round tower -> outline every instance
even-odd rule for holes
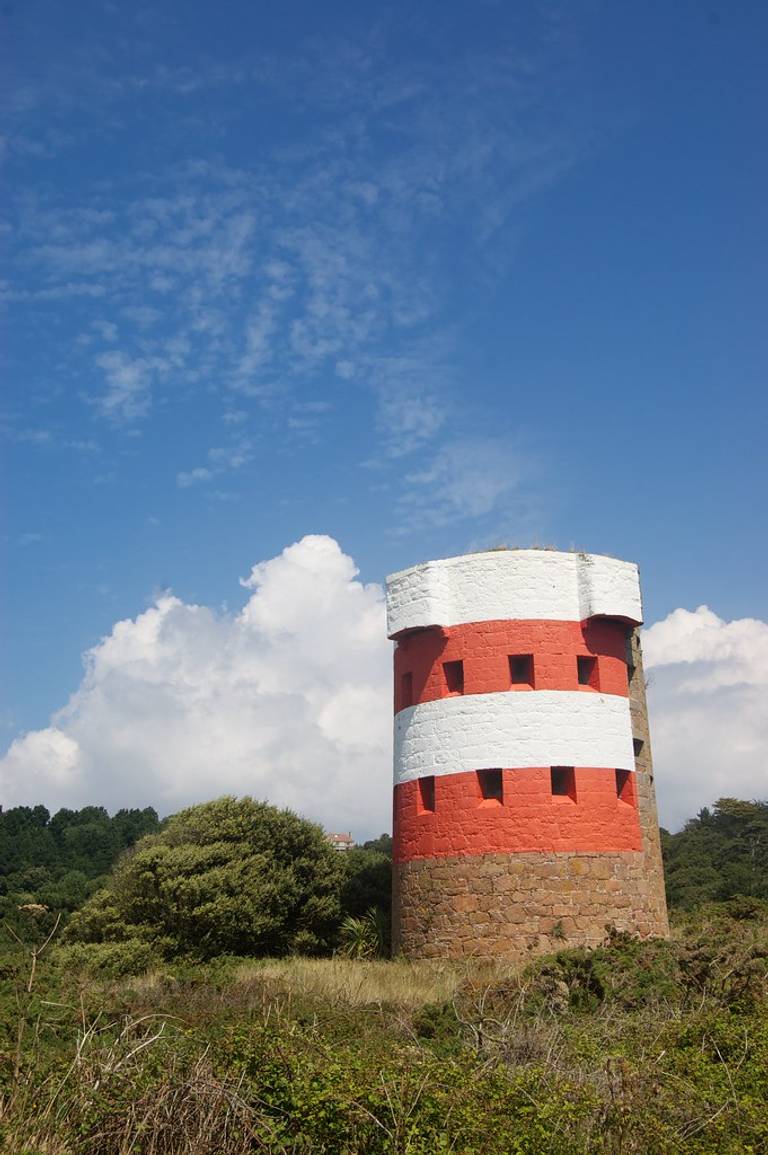
[[[642,619],[637,565],[602,556],[541,550],[498,550],[425,563],[387,578],[388,633],[395,641],[393,948],[411,957],[506,956],[603,941],[608,926],[645,935],[667,935],[668,928],[638,626]]]

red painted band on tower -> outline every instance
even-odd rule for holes
[[[399,638],[395,652],[395,713],[408,706],[460,694],[475,694],[514,691],[583,689],[628,697],[626,625],[606,618],[581,621],[517,620],[484,621],[443,628],[422,629]]]
[[[573,768],[543,768],[461,773],[411,781],[395,786],[393,861],[402,862],[426,858],[500,853],[539,852],[614,852],[642,850],[634,774],[621,775],[612,770],[579,767]]]

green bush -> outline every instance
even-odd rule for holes
[[[534,977],[534,989],[546,997],[558,992],[566,995],[566,1002],[571,1009],[592,1011],[607,1001],[626,1009],[679,999],[682,986],[677,946],[664,939],[641,940],[627,934],[611,932],[604,946],[590,950],[585,948],[565,949],[532,965],[529,972]]]
[[[372,908],[380,909],[388,919],[391,907],[391,857],[379,850],[357,847],[339,855],[344,873],[340,898],[344,913],[353,917],[361,917]]]
[[[53,956],[54,964],[64,971],[75,972],[82,970],[107,978],[116,978],[140,975],[159,963],[159,956],[150,945],[137,939],[132,939],[121,942],[77,943],[56,947]]]
[[[333,947],[341,915],[339,894],[344,876],[338,855],[327,842],[320,827],[283,810],[246,798],[227,797],[185,810],[170,818],[161,833],[144,838],[119,862],[105,888],[92,897],[71,919],[66,931],[66,941],[103,942],[144,941],[168,957],[185,955],[208,959],[223,954],[280,956],[291,952],[322,953]]]
[[[389,953],[389,921],[382,910],[372,907],[361,917],[346,916],[342,922],[340,930],[340,953],[350,958],[364,959],[381,958]]]

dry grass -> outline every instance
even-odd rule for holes
[[[511,969],[509,965],[433,961],[408,962],[404,960],[353,960],[336,957],[328,959],[293,958],[243,964],[234,972],[235,983],[267,983],[290,995],[350,1006],[389,1005],[412,1011],[429,1004],[444,1003],[453,999],[459,987],[468,977],[477,978],[479,969],[487,971],[489,980],[507,975]]]
[[[267,1152],[271,1155],[291,1155],[291,1151],[272,1135],[273,1126],[269,1115],[241,1095],[243,1075],[222,1076],[215,1074],[207,1046],[191,1063],[183,1056],[173,1030],[161,1016],[128,1017],[118,1031],[114,1022],[83,1024],[68,1069],[37,1080],[32,1070],[5,1096],[0,1096],[0,1149],[4,1155],[70,1155],[87,1150],[88,1155],[232,1155]],[[161,1046],[162,1076],[151,1081],[145,1078],[153,1063],[150,1051]],[[72,1146],[63,1137],[73,1120],[78,1120]]]

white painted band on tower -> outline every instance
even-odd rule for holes
[[[638,569],[635,564],[599,555],[541,550],[500,550],[428,562],[390,575],[387,579],[388,634],[391,638],[404,630],[494,620],[539,620],[582,621],[595,615],[622,619],[634,625],[643,622]]]
[[[629,698],[581,691],[536,691],[528,693],[493,693],[451,697],[430,701],[401,710],[395,718],[394,745],[394,785],[422,776],[451,774],[486,768],[521,768],[560,765],[631,770],[635,768]]]

